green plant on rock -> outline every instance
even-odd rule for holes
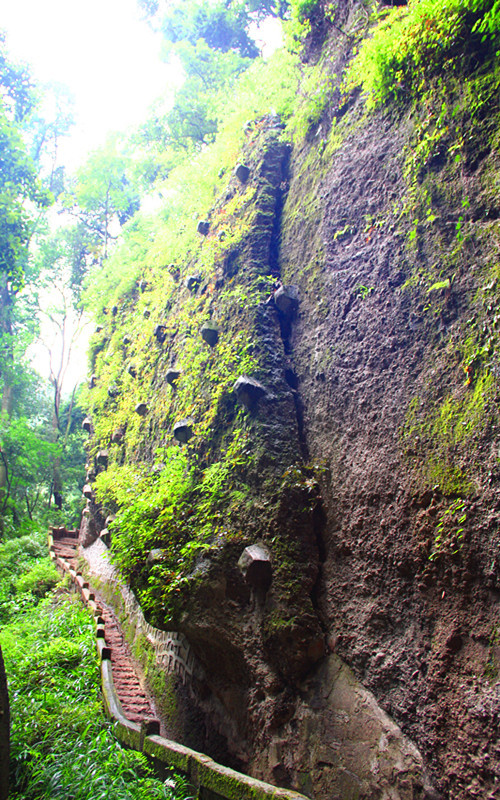
[[[465,501],[460,498],[452,503],[447,509],[440,513],[435,530],[430,553],[428,557],[430,561],[435,561],[446,556],[455,556],[460,553],[464,545],[465,533],[465,526],[467,518],[467,514]]]
[[[494,48],[500,37],[500,6],[490,0],[409,0],[407,7],[393,9],[375,28],[371,37],[364,40],[348,72],[347,89],[361,84],[369,109],[389,99],[409,98],[423,91],[429,78],[439,71],[453,74],[459,62],[474,48],[479,52]]]

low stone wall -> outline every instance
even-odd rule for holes
[[[62,573],[69,575],[75,588],[94,617],[96,628],[96,642],[100,660],[102,689],[106,715],[115,722],[114,728],[117,738],[126,746],[144,753],[157,764],[175,768],[184,774],[196,790],[198,800],[307,800],[304,795],[259,781],[222,765],[205,755],[159,735],[158,720],[145,720],[141,725],[127,720],[115,690],[111,667],[111,650],[106,644],[102,612],[89,585],[81,574],[76,572],[65,558],[57,557],[54,546],[54,538],[59,536],[59,529],[52,529],[48,537],[49,554]],[[178,635],[167,634],[152,628],[143,618],[138,620],[143,626],[143,633],[154,640],[161,634],[167,638],[160,643],[160,648],[165,645],[165,658],[186,676],[191,668],[189,653]],[[137,613],[142,614],[133,595],[124,590],[125,608],[129,607],[133,618]]]

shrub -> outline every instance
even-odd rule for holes
[[[394,9],[378,23],[371,37],[363,41],[349,69],[346,85],[349,89],[360,84],[365,92],[368,109],[391,98],[398,99],[421,91],[427,78],[440,70],[455,71],[458,58],[466,57],[473,49],[488,52],[488,45],[495,46],[500,38],[500,2],[489,0],[409,0],[408,6]]]
[[[60,579],[60,577],[56,569],[48,558],[40,561],[25,574],[18,578],[15,584],[16,592],[23,593],[29,592],[39,598],[43,597],[52,589],[56,586]]]

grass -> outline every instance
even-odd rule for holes
[[[4,614],[9,619],[0,629],[0,639],[8,678],[11,713],[11,800],[43,800],[57,798],[68,800],[156,800],[160,798],[186,800],[190,796],[188,784],[176,775],[164,782],[157,779],[144,755],[124,748],[115,739],[112,728],[103,715],[100,693],[100,680],[92,620],[79,601],[60,584],[54,589],[49,576],[51,565],[48,559],[32,556],[23,577],[13,561],[10,571],[2,562],[1,582]],[[32,579],[37,575],[43,576],[46,596],[40,599],[41,590],[33,591]],[[2,550],[16,550],[13,542],[0,545]],[[30,544],[18,539],[17,547]]]

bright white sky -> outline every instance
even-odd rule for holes
[[[169,95],[178,76],[160,59],[160,37],[152,33],[142,18],[135,0],[10,0],[0,0],[0,27],[7,31],[7,48],[14,60],[27,61],[35,78],[41,82],[56,81],[68,86],[76,100],[76,125],[63,159],[71,167],[84,160],[86,153],[103,143],[108,132],[125,129],[142,122],[152,101],[161,95]]]

